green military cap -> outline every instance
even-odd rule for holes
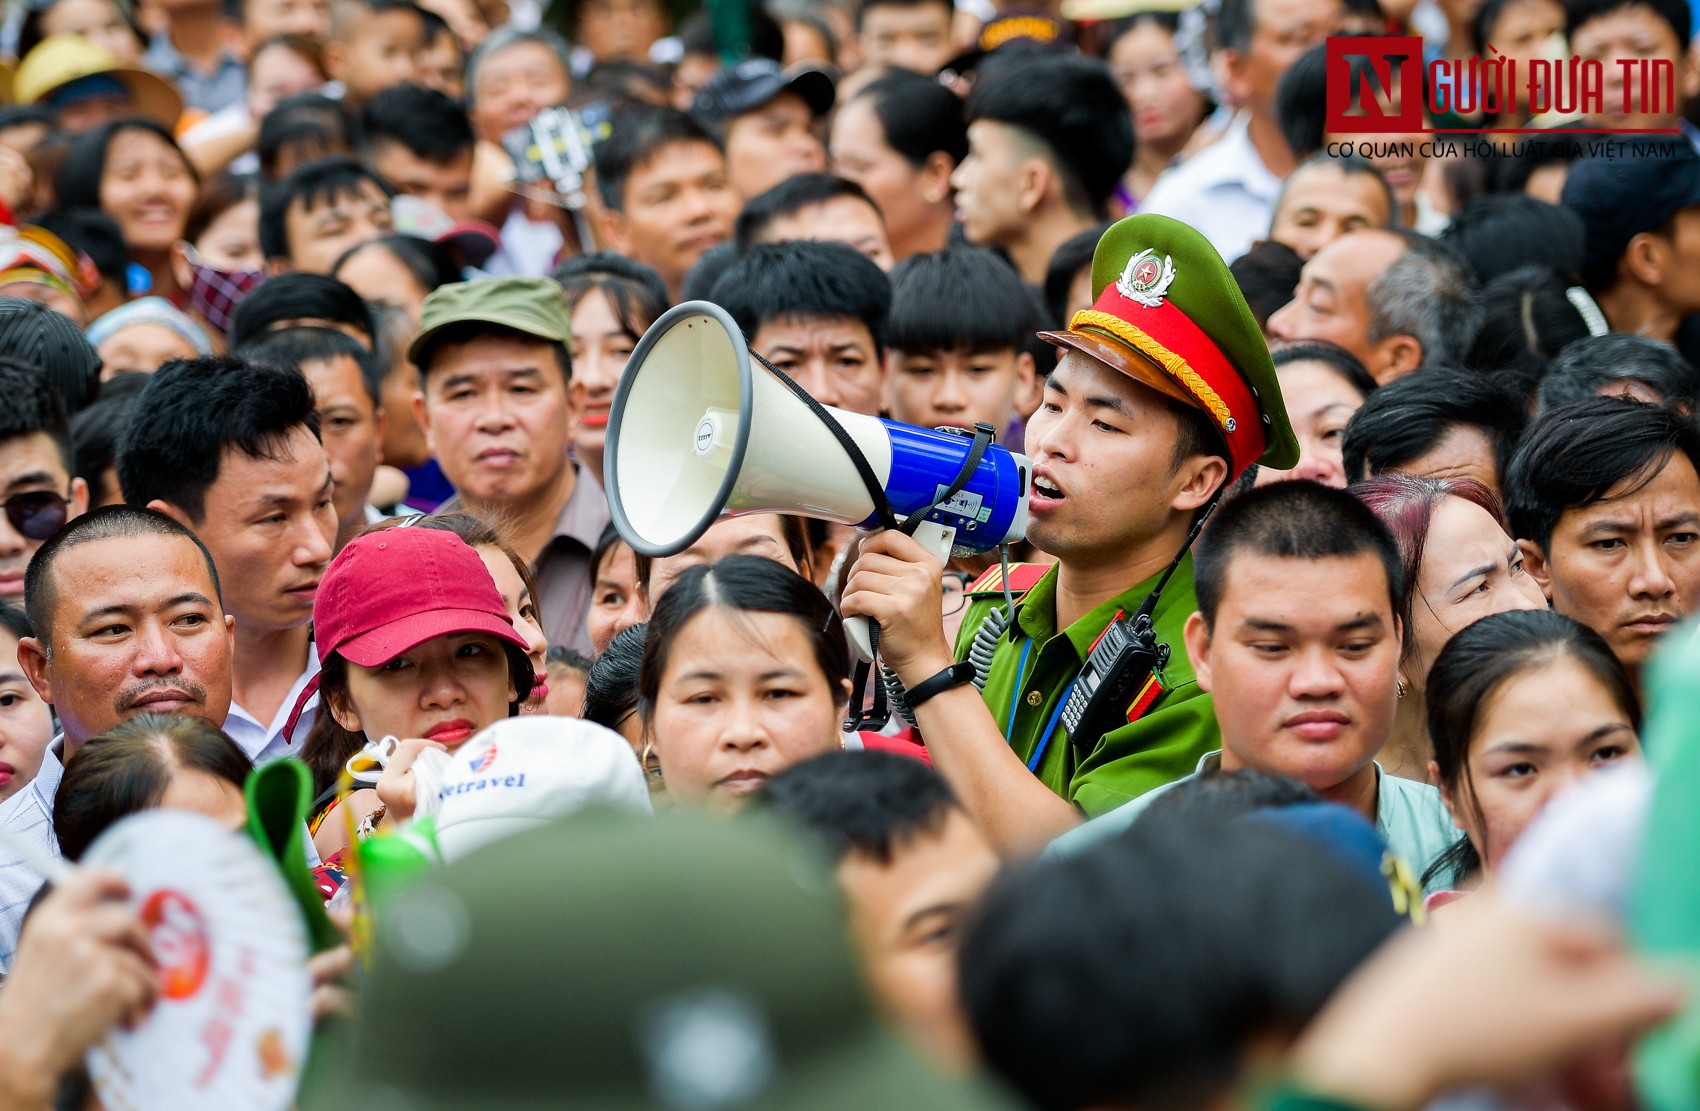
[[[1222,434],[1230,455],[1231,481],[1255,461],[1279,470],[1296,466],[1299,453],[1264,336],[1227,266],[1204,236],[1188,225],[1163,216],[1147,214],[1120,219],[1103,234],[1095,250],[1092,270],[1093,306],[1075,313],[1067,331],[1040,333],[1048,341],[1084,352],[1182,404],[1203,410]]]
[[[483,278],[441,286],[427,297],[422,308],[420,329],[408,348],[408,358],[423,370],[422,356],[428,357],[435,334],[450,326],[470,322],[510,329],[548,341],[570,343],[570,312],[562,287],[551,279],[540,277],[510,277],[506,278]]]
[[[418,881],[381,907],[361,1005],[345,1060],[332,1067],[303,1107],[368,1111],[372,1108],[605,1111],[664,1107],[683,1111],[847,1111],[871,1108],[1002,1108],[1010,1105],[975,1086],[942,1077],[896,1041],[871,1011],[846,939],[841,902],[823,860],[765,817],[729,819],[677,811],[652,818],[593,810],[493,843]]]

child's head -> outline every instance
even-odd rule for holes
[[[892,308],[887,327],[888,367],[886,402],[893,419],[910,424],[970,428],[982,420],[1002,432],[1019,412],[1028,411],[1036,377],[1033,358],[1023,350],[1026,338],[1034,329],[1033,306],[1019,275],[998,256],[982,248],[957,246],[904,259],[892,273]]]
[[[416,78],[415,59],[425,46],[425,21],[420,8],[409,0],[340,0],[332,10],[331,31],[324,55],[329,76],[345,85],[345,103],[356,108],[386,88],[412,82]]]

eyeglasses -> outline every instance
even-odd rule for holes
[[[52,490],[20,492],[4,500],[5,517],[17,532],[30,540],[45,541],[66,523],[68,516],[68,500]]]

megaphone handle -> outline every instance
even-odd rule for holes
[[[956,530],[949,526],[930,521],[924,521],[916,527],[913,537],[925,547],[943,564],[947,563],[954,547]],[[870,635],[869,619],[861,616],[853,616],[843,619],[846,633],[859,659],[872,662],[875,656]]]

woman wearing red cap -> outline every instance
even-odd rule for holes
[[[367,742],[388,736],[421,742],[404,747],[389,770],[428,745],[452,751],[484,727],[517,712],[522,692],[532,691],[534,676],[525,641],[516,631],[487,567],[476,551],[451,532],[397,526],[356,537],[334,558],[320,585],[314,609],[315,642],[322,667],[318,680],[322,707],[302,753],[322,791],[335,783],[344,762]],[[348,824],[341,809],[347,805],[358,822],[383,814],[376,790],[359,790],[326,811],[315,831],[317,849],[326,857],[348,846]]]

